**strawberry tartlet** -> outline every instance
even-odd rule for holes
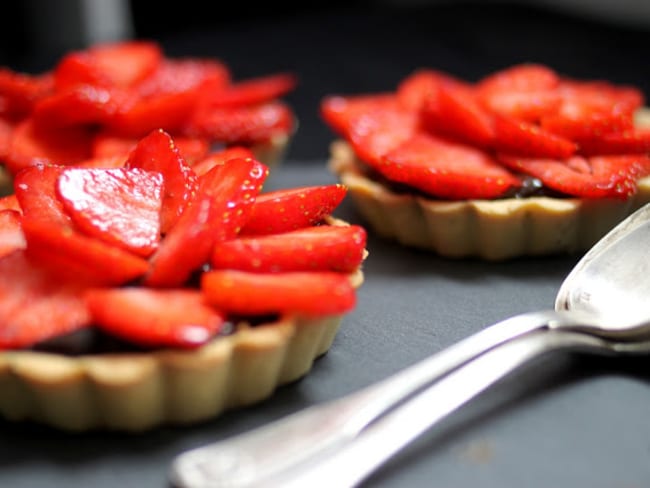
[[[171,134],[188,163],[201,158],[209,151],[234,145],[251,148],[257,159],[271,166],[282,159],[296,125],[295,114],[282,97],[294,90],[298,79],[292,73],[276,73],[245,80],[234,80],[228,66],[219,59],[193,57],[171,58],[154,41],[136,40],[95,45],[64,55],[50,70],[36,75],[18,72],[6,67],[0,69],[0,166],[4,166],[5,192],[8,179],[20,169],[37,162],[76,163],[93,158],[102,158],[125,154],[143,137],[153,130],[161,128]]]
[[[362,217],[378,234],[407,245],[434,251],[445,257],[474,257],[493,260],[584,251],[629,213],[650,201],[650,132],[644,97],[639,89],[603,81],[570,79],[541,64],[520,64],[500,70],[472,83],[434,69],[421,69],[408,76],[391,92],[384,93],[326,97],[320,106],[323,119],[340,138],[332,143],[329,167],[346,185]]]
[[[341,184],[261,191],[269,168],[251,156],[250,149],[230,147],[188,164],[170,134],[158,129],[139,140],[127,156],[114,157],[104,166],[93,160],[72,165],[37,162],[14,173],[14,193],[0,199],[0,416],[12,421],[31,420],[64,430],[111,429],[139,431],[163,424],[184,424],[207,420],[226,410],[258,402],[270,396],[278,386],[305,376],[315,359],[329,350],[344,315],[354,308],[365,255],[365,230],[332,217],[348,190]]]

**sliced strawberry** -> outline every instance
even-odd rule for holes
[[[340,184],[331,184],[278,190],[258,195],[247,221],[241,231],[241,235],[254,235],[275,234],[294,230],[318,224],[336,209],[347,193],[347,187]]]
[[[472,90],[444,84],[439,86],[435,97],[429,97],[422,108],[422,121],[425,128],[434,134],[452,138],[461,142],[472,144],[482,147],[490,147],[495,139],[493,117],[476,99]]]
[[[86,236],[69,227],[52,225],[46,222],[32,220],[23,218],[22,225],[27,243],[27,255],[32,261],[66,279],[83,281],[98,286],[121,285],[132,281],[143,276],[146,272],[149,266],[146,260],[120,248]]]
[[[186,130],[189,134],[228,144],[247,144],[268,141],[278,134],[285,134],[292,131],[294,123],[294,117],[290,108],[285,103],[274,101],[258,105],[213,108],[206,106],[199,106],[189,120]]]
[[[68,128],[55,130],[38,126],[30,119],[25,119],[15,127],[7,155],[6,166],[14,174],[21,169],[38,163],[59,164],[73,164],[90,157],[92,134],[84,128]]]
[[[69,283],[60,277],[34,265],[25,255],[24,251],[19,250],[0,258],[0,297],[0,349],[19,348],[26,348],[44,340],[88,326],[90,317],[82,296],[84,286],[73,281]]]
[[[65,209],[77,228],[87,235],[118,246],[142,256],[148,256],[156,249],[160,240],[160,211],[162,203],[163,178],[161,173],[134,168],[98,169],[72,168],[63,171],[57,180],[57,193]]]
[[[604,134],[599,137],[582,140],[579,145],[579,149],[582,154],[589,155],[606,155],[627,154],[650,153],[650,129],[633,129]]]
[[[271,272],[328,270],[349,273],[358,268],[363,259],[366,240],[366,231],[360,226],[335,226],[325,225],[323,226],[309,227],[280,234],[235,239],[218,243],[213,250],[211,263],[215,269],[236,269],[246,271]]]
[[[105,285],[123,284],[143,275],[149,267],[147,261],[117,247],[83,235],[76,231],[69,216],[64,212],[63,205],[56,195],[56,186],[59,176],[65,168],[63,167],[36,165],[23,170],[16,175],[14,186],[17,198],[23,211],[22,226],[27,244],[27,254],[32,260],[64,277]]]
[[[194,172],[183,158],[170,135],[162,130],[155,130],[139,141],[129,156],[126,164],[126,168],[139,168],[163,174],[164,184],[163,204],[161,211],[161,232],[165,233],[172,227],[184,210],[197,188],[197,178]]]
[[[582,82],[563,80],[557,89],[563,99],[558,111],[541,118],[540,123],[542,127],[552,132],[580,143],[584,141],[599,138],[602,134],[633,129],[633,113],[639,106],[639,95],[634,91],[604,83]]]
[[[297,86],[297,79],[295,75],[290,73],[277,73],[279,74],[270,75],[242,81],[229,85],[221,90],[217,90],[202,96],[201,103],[212,107],[237,106],[253,105],[268,102],[281,97],[292,91]]]
[[[222,165],[216,166],[202,177],[195,197],[162,241],[159,248],[152,258],[152,267],[145,281],[148,285],[172,287],[181,285],[187,281],[192,272],[208,262],[214,245],[218,242],[234,238],[248,218],[255,198],[268,174],[268,168],[258,161],[251,159],[231,159]]]
[[[379,169],[383,175],[393,181],[405,184],[439,198],[452,199],[464,199],[493,198],[501,196],[508,190],[520,186],[520,181],[503,167],[486,152],[476,148],[454,143],[426,134],[419,134],[386,155],[383,164]]]
[[[199,177],[211,170],[215,166],[222,165],[230,159],[243,158],[245,159],[250,158],[254,158],[254,154],[251,149],[244,146],[232,146],[212,153],[206,156],[192,166],[192,168]]]
[[[399,101],[408,109],[417,111],[422,108],[429,98],[437,96],[438,88],[442,85],[450,85],[459,87],[459,89],[470,90],[471,88],[470,84],[447,73],[438,70],[426,69],[420,69],[408,76],[398,84],[396,94]]]
[[[560,81],[559,75],[552,69],[544,65],[533,63],[524,63],[511,66],[492,73],[486,76],[477,82],[476,87],[477,91],[485,93],[500,92],[534,92],[541,90],[555,89],[558,85]]]
[[[63,127],[79,125],[104,124],[127,103],[128,99],[127,95],[119,91],[88,84],[79,84],[68,89],[57,92],[42,99],[35,105],[32,116],[37,124],[49,127]]]
[[[255,273],[231,270],[219,270],[203,273],[201,280],[201,286],[208,302],[220,309],[230,313],[248,315],[286,313],[312,315],[316,316],[345,313],[354,307],[356,299],[355,291],[347,274],[326,271],[316,272]]]
[[[504,164],[516,171],[531,175],[540,179],[543,183],[547,187],[568,195],[587,198],[627,198],[636,192],[636,179],[647,174],[650,167],[650,159],[644,155],[633,155],[597,156],[589,158],[577,156],[564,160],[521,158],[506,156],[502,155],[499,159]]]
[[[21,215],[19,211],[5,209],[7,210],[0,210],[0,257],[4,256],[18,249],[24,249],[26,246],[24,235],[21,228]]]
[[[24,73],[19,73],[6,68],[0,68],[0,96],[4,102],[0,107],[0,114],[5,116],[14,120],[20,119],[28,115],[38,101],[51,93],[54,88],[53,77],[50,72],[38,75],[32,75]]]
[[[71,53],[62,58],[56,68],[56,84],[58,89],[66,88],[77,84],[90,83],[94,85],[107,86],[129,87],[142,80],[155,71],[163,60],[163,53],[155,42],[141,41],[124,41],[95,45],[85,50]]]
[[[135,344],[148,347],[172,347],[193,348],[204,344],[218,333],[226,318],[213,307],[207,305],[201,292],[189,289],[159,290],[131,287],[108,289],[91,289],[84,296],[94,323],[99,328],[114,336]]]
[[[104,132],[100,132],[93,137],[92,148],[93,158],[114,157],[112,156],[128,155],[136,146],[140,139],[120,136]],[[191,165],[207,156],[209,149],[209,143],[204,139],[174,136],[173,139],[175,145],[179,150],[184,160]]]
[[[497,116],[493,119],[495,132],[493,145],[496,150],[520,156],[557,158],[561,159],[568,158],[576,152],[577,147],[575,143],[570,140],[548,131],[536,124],[516,119],[506,116]]]
[[[324,119],[336,131],[350,142],[358,156],[367,163],[373,166],[379,163],[383,155],[409,138],[414,134],[419,123],[418,114],[414,111],[405,109],[400,103],[395,96],[382,94],[356,97],[330,97],[325,99],[321,105],[321,112]]]
[[[22,213],[21,207],[15,194],[11,194],[0,198],[0,210],[14,210],[20,213]]]
[[[83,168],[107,169],[116,168],[121,168],[125,166],[127,158],[124,154],[119,156],[115,156],[95,157],[78,162],[73,166]]]

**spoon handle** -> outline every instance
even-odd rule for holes
[[[329,485],[344,488],[356,486],[416,438],[494,384],[526,363],[550,352],[561,350],[574,350],[612,352],[601,338],[577,332],[539,330],[503,344],[467,363],[386,414],[371,425],[353,440],[336,450],[309,460],[264,482],[265,487],[297,488],[307,486],[317,486],[320,480],[326,479]]]
[[[180,488],[234,487],[251,486],[290,466],[328,451],[337,449],[354,438],[372,422],[409,396],[424,388],[474,358],[499,345],[531,331],[548,328],[550,324],[573,325],[574,321],[569,313],[550,310],[523,314],[497,323],[386,379],[342,398],[314,406],[258,429],[182,453],[173,462],[170,474],[171,483]]]

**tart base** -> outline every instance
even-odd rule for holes
[[[506,260],[519,257],[577,253],[585,251],[628,215],[650,201],[650,177],[639,180],[637,193],[629,199],[589,199],[537,197],[519,199],[451,201],[441,201],[404,193],[396,193],[384,185],[365,176],[362,170],[364,164],[358,160],[353,150],[345,141],[337,140],[330,147],[331,154],[328,167],[348,189],[357,210],[378,235],[395,240],[404,245],[432,251],[444,257],[455,258],[474,257],[492,261]]]
[[[242,326],[231,336],[220,337],[195,351],[178,351],[164,350],[147,353],[120,353],[71,357],[58,354],[23,351],[7,351],[0,353],[0,414],[10,421],[30,420],[66,431],[81,431],[100,428],[112,430],[141,431],[163,424],[190,424],[214,418],[223,411],[256,403],[270,396],[278,386],[297,380],[309,372],[315,359],[328,352],[340,325],[342,316],[315,318],[286,317],[275,323],[252,327]]]

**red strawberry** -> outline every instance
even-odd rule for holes
[[[0,297],[0,350],[12,348],[25,348],[45,340],[88,326],[90,317],[82,296],[84,286],[73,281],[69,282],[33,264],[25,255],[24,251],[19,250],[0,258]]]
[[[235,237],[248,217],[255,198],[268,174],[268,168],[258,161],[251,159],[231,159],[223,165],[216,166],[202,177],[195,197],[162,241],[159,248],[152,258],[152,267],[145,281],[149,286],[166,287],[179,286],[186,282],[192,273],[208,262],[214,245],[218,242]]]
[[[556,88],[560,81],[560,77],[555,71],[548,67],[540,64],[532,63],[523,63],[499,70],[479,80],[476,85],[476,90],[482,94],[512,92],[536,92],[539,90],[551,90]]]
[[[494,121],[495,136],[493,145],[496,150],[520,156],[557,158],[561,159],[570,157],[576,150],[576,144],[570,140],[548,131],[536,124],[516,119],[506,116],[495,116]]]
[[[32,115],[37,124],[49,127],[62,127],[79,125],[104,124],[128,102],[128,96],[122,92],[88,84],[80,84],[63,91],[59,91],[42,99],[35,105]]]
[[[9,150],[14,129],[15,124],[7,119],[0,117],[0,163],[6,160]],[[0,98],[0,106],[3,104]]]
[[[422,108],[429,98],[437,96],[437,91],[441,85],[449,85],[456,86],[460,89],[471,90],[471,85],[447,73],[441,71],[429,69],[420,69],[408,76],[398,84],[396,95],[401,104],[405,107],[411,110],[418,110]]]
[[[51,93],[54,88],[53,77],[50,72],[38,75],[32,75],[13,71],[7,68],[0,68],[0,106],[0,114],[14,120],[21,119],[29,114],[38,101]]]
[[[21,215],[19,211],[4,209],[6,210],[0,210],[0,258],[18,249],[24,249],[26,245],[25,239],[20,225]]]
[[[270,75],[238,82],[230,85],[220,90],[211,91],[201,97],[201,103],[213,107],[236,106],[253,105],[267,102],[283,96],[293,90],[297,84],[297,80],[295,75],[288,73],[277,73],[279,74]]]
[[[157,248],[160,238],[160,212],[162,200],[163,179],[161,173],[142,170],[137,168],[97,169],[74,168],[63,170],[57,181],[57,193],[65,209],[77,228],[87,235],[118,246],[142,256],[148,256]]]
[[[422,109],[422,121],[425,128],[435,135],[450,137],[459,141],[483,147],[489,147],[494,141],[494,133],[493,116],[478,103],[472,90],[462,87],[447,85],[439,85],[436,96],[428,98]]]
[[[163,54],[156,43],[144,41],[125,41],[111,43],[97,44],[85,50],[71,53],[62,58],[55,71],[57,89],[62,89],[79,84],[90,83],[94,85],[107,86],[129,87],[142,80],[155,71],[163,59]]]
[[[336,131],[350,142],[359,157],[367,163],[373,166],[379,163],[383,155],[409,138],[415,133],[418,123],[418,113],[405,109],[393,95],[377,95],[375,96],[347,97],[330,97],[325,99],[321,105],[321,112],[323,117],[331,126]]]
[[[403,183],[439,198],[452,199],[464,199],[493,198],[501,196],[509,189],[520,186],[520,181],[484,151],[473,147],[449,142],[426,134],[419,134],[386,155],[382,166],[378,168],[381,173],[392,181]]]
[[[20,213],[22,212],[20,205],[17,198],[15,194],[11,194],[0,198],[0,211],[5,210],[14,210]]]
[[[93,137],[92,150],[93,158],[100,158],[127,155],[136,147],[140,139],[119,136],[104,132],[100,132]],[[179,150],[181,155],[186,162],[191,165],[207,156],[209,149],[209,143],[204,139],[174,136],[173,141],[175,145]]]
[[[331,214],[341,202],[347,193],[347,187],[340,184],[324,185],[277,190],[259,195],[252,207],[250,215],[241,232],[242,235],[259,235],[280,233],[315,225]]]
[[[268,141],[278,134],[285,134],[291,132],[294,122],[293,113],[285,103],[274,101],[258,105],[248,106],[222,107],[213,108],[206,106],[199,106],[190,119],[186,130],[189,134],[229,144],[252,143]]]
[[[579,149],[582,154],[591,155],[608,155],[625,154],[646,153],[650,153],[650,129],[646,128],[644,129],[632,129],[619,132],[606,133],[596,138],[592,138],[580,141]]]
[[[185,209],[196,190],[198,185],[196,175],[181,155],[173,140],[169,134],[162,130],[155,130],[140,140],[129,156],[126,164],[126,168],[139,168],[162,173],[164,182],[163,204],[161,210],[161,232],[166,233],[174,224]]]
[[[292,272],[267,274],[230,270],[204,272],[201,279],[201,286],[208,302],[220,309],[230,313],[246,315],[285,313],[313,315],[341,314],[354,308],[356,298],[354,289],[350,282],[348,275],[334,272]]]
[[[352,272],[362,263],[366,240],[365,230],[358,226],[325,226],[309,227],[280,234],[235,239],[218,243],[214,248],[211,261],[214,268],[220,269],[233,269],[262,272],[309,271],[325,271]]]
[[[203,296],[199,291],[187,289],[163,290],[154,290],[143,288],[128,287],[109,289],[91,289],[84,296],[94,323],[99,328],[114,336],[136,344],[148,347],[177,347],[190,348],[197,347],[205,343],[217,334],[223,325],[225,318],[220,312],[206,304]]]
[[[223,164],[230,159],[234,159],[241,158],[245,159],[250,158],[254,158],[254,154],[251,149],[244,146],[232,146],[222,150],[214,152],[206,156],[202,159],[192,166],[193,171],[200,177],[209,171],[215,166]]]
[[[650,168],[650,159],[644,155],[617,155],[615,156],[598,156],[587,158],[577,156],[564,160],[521,158],[506,156],[500,156],[500,162],[515,170],[539,178],[545,186],[568,195],[587,198],[626,198],[632,195],[636,189],[636,179],[641,176],[647,175]]]
[[[557,112],[542,117],[540,122],[543,128],[562,136],[580,143],[585,140],[599,138],[602,134],[633,129],[633,113],[639,106],[639,96],[635,91],[616,87],[606,83],[576,82],[565,80],[557,87],[562,99],[561,106]]]
[[[119,248],[83,235],[76,230],[56,194],[56,186],[58,178],[65,168],[52,166],[32,166],[16,174],[14,185],[17,197],[23,212],[22,227],[27,244],[27,253],[30,258],[47,268],[62,276],[98,284],[122,284],[142,276],[148,268],[147,261]]]
[[[14,174],[21,169],[38,163],[61,164],[74,164],[90,157],[92,134],[84,128],[68,128],[56,130],[38,126],[30,119],[25,119],[16,126],[9,146],[6,163],[9,170]]]

